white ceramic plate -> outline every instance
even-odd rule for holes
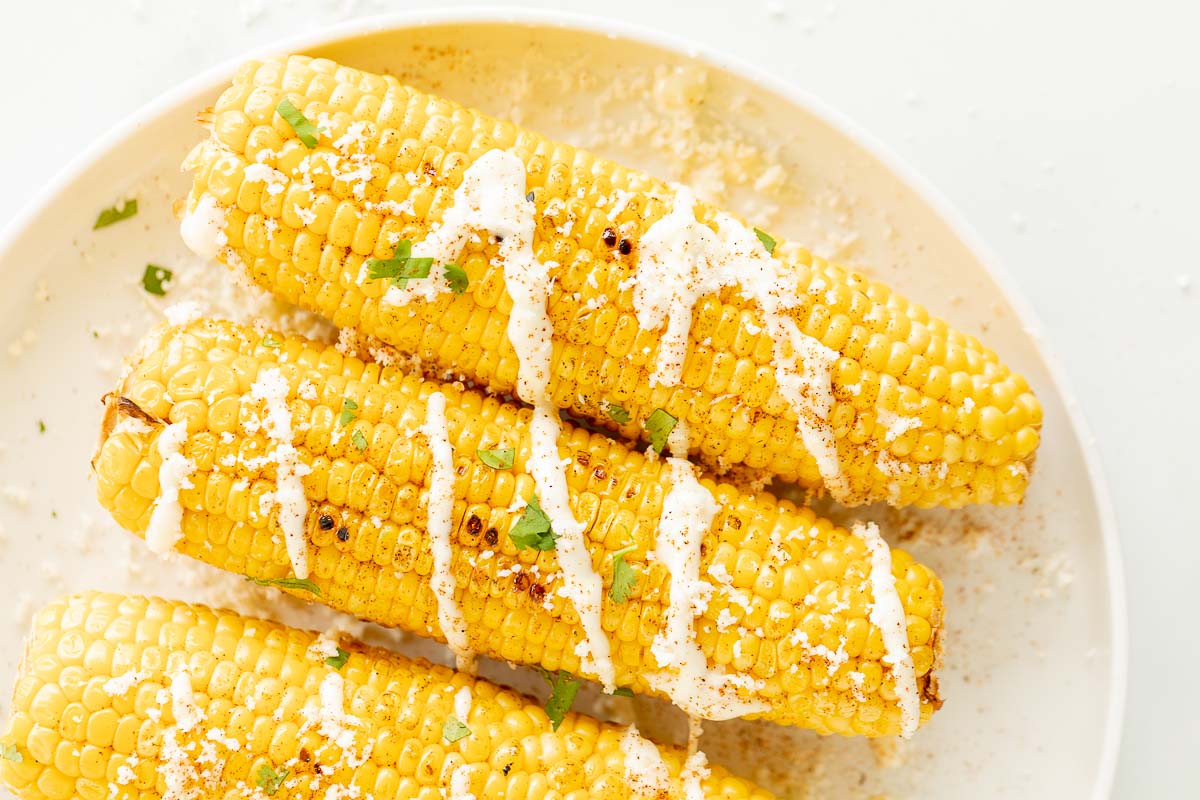
[[[947,705],[910,744],[876,746],[757,723],[709,724],[702,744],[711,757],[789,797],[1076,798],[1107,796],[1119,737],[1126,665],[1124,606],[1113,518],[1077,413],[1050,365],[1026,309],[1015,302],[968,234],[913,176],[812,100],[741,65],[623,25],[539,14],[499,17],[470,13],[364,21],[271,49],[326,55],[358,67],[389,71],[410,82],[680,181],[770,229],[878,275],[986,342],[1030,379],[1045,408],[1044,438],[1030,495],[1022,509],[919,513],[876,510],[887,534],[939,571],[947,589],[948,639],[941,687]],[[187,190],[177,164],[201,134],[193,116],[216,97],[236,65],[229,64],[198,78],[143,109],[70,166],[0,238],[0,353],[5,391],[0,397],[0,573],[13,615],[0,621],[0,685],[10,683],[30,611],[56,595],[86,588],[145,591],[220,603],[317,625],[331,620],[199,564],[160,561],[110,523],[93,498],[88,465],[101,411],[99,399],[113,384],[119,358],[161,314],[138,282],[149,261],[176,270],[169,300],[197,295],[216,310],[253,303],[253,314],[280,319],[287,311],[228,286],[228,274],[187,254],[179,241],[171,204]],[[678,736],[678,717],[622,700],[597,710]],[[95,214],[124,196],[138,197],[139,215],[93,233]],[[488,674],[529,687],[528,676],[492,665]],[[439,655],[434,647],[393,636],[398,646]]]

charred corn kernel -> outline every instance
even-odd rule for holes
[[[466,292],[398,306],[382,303],[385,281],[365,281],[365,259],[391,257],[399,239],[419,241],[440,223],[467,168],[490,149],[506,149],[524,162],[536,220],[534,250],[557,280],[547,304],[554,331],[554,373],[550,394],[561,406],[630,437],[645,436],[641,425],[657,407],[690,419],[691,454],[720,469],[744,464],[811,487],[822,483],[815,462],[797,434],[796,413],[781,396],[772,366],[775,350],[756,305],[735,291],[706,296],[697,302],[681,384],[674,387],[649,385],[659,346],[659,332],[639,330],[628,280],[634,275],[640,237],[670,209],[671,189],[661,181],[380,76],[300,55],[246,63],[214,106],[211,136],[184,163],[194,173],[189,209],[208,197],[227,212],[225,262],[243,266],[255,281],[291,302],[420,357],[427,367],[464,376],[498,393],[513,392],[518,360],[506,333],[511,303],[504,295],[503,269],[492,237],[478,237],[459,258],[470,279]],[[994,353],[879,284],[780,241],[774,253],[795,276],[798,327],[841,355],[832,373],[834,438],[845,487],[838,493],[842,502],[960,506],[970,502],[1017,503],[1023,496],[1041,419],[1040,406],[1024,380],[999,363]],[[967,480],[953,488],[945,484],[942,439],[976,430],[990,443],[1011,432],[1018,443],[988,464],[1018,469],[1014,481],[978,487],[972,472],[983,462],[983,452],[957,452]],[[317,147],[309,150],[272,109],[284,96],[324,127]],[[887,426],[857,436],[862,418],[878,411],[920,423],[913,441],[897,449]],[[914,414],[904,408],[900,386],[911,401],[947,402],[965,417],[959,420]],[[741,421],[755,415],[777,435],[755,436]],[[620,427],[605,412],[611,402],[628,410],[632,421]],[[724,393],[733,393],[732,414],[709,414]],[[717,210],[701,203],[697,218],[712,225]]]
[[[169,797],[199,800],[234,797],[325,798],[371,796],[379,800],[414,796],[416,785],[429,786],[439,798],[465,779],[473,792],[514,798],[535,782],[541,794],[622,799],[643,797],[629,785],[619,727],[570,713],[556,732],[536,701],[480,679],[345,639],[337,644],[351,655],[339,669],[329,665],[315,648],[319,635],[200,606],[154,598],[92,592],[63,598],[38,612],[18,674],[9,723],[1,736],[0,781],[20,799]],[[67,695],[82,658],[59,645],[63,640],[76,640],[86,648],[106,640],[135,655],[136,666],[114,658],[85,669],[92,699],[77,710],[89,720],[83,726],[42,726],[38,695]],[[702,783],[703,796],[725,800],[771,800],[768,792],[713,765]],[[455,695],[466,690],[472,697],[467,736],[452,744],[442,738],[442,724],[455,713]],[[672,781],[660,796],[684,800],[680,777],[684,754],[675,748],[660,747]],[[119,708],[122,722],[140,731],[125,741],[96,733],[112,728]],[[224,674],[232,690],[226,697],[214,690],[201,663]],[[521,719],[507,730],[496,723],[502,714]],[[155,652],[165,655],[152,663],[136,656]],[[604,787],[598,795],[589,791],[591,783]]]
[[[561,579],[555,551],[517,550],[508,534],[523,512],[509,509],[532,495],[530,411],[471,391],[342,354],[332,347],[276,333],[277,348],[261,348],[262,333],[230,322],[201,321],[152,333],[108,402],[102,440],[94,462],[99,500],[123,527],[144,536],[158,489],[161,422],[186,423],[188,434],[180,453],[197,464],[189,480],[201,488],[180,494],[184,535],[176,549],[190,556],[259,580],[278,581],[291,575],[291,564],[276,517],[262,500],[277,490],[277,467],[264,425],[264,406],[250,389],[261,376],[277,370],[287,384],[286,405],[292,417],[291,442],[310,471],[303,477],[305,546],[317,597],[302,588],[285,590],[372,621],[444,640],[430,583],[433,564],[427,521],[431,451],[422,433],[426,399],[434,390],[444,394],[455,477],[450,568],[472,651],[516,662],[578,672],[582,628],[575,610],[559,593]],[[840,675],[855,669],[846,654],[857,641],[863,663],[884,657],[881,632],[870,624],[869,555],[861,539],[789,502],[703,479],[721,508],[704,540],[700,578],[713,586],[711,601],[696,620],[697,641],[713,668],[744,672],[762,683],[741,693],[769,705],[761,718],[828,731],[878,736],[896,734],[897,714],[847,725],[819,710],[874,696],[794,681],[792,673],[820,663]],[[619,605],[605,592],[602,623],[614,648],[617,684],[650,693],[646,675],[658,668],[650,647],[662,629],[670,576],[662,561],[649,561],[670,479],[666,465],[612,439],[565,424],[560,442],[574,515],[585,522],[593,567],[611,587],[614,551],[635,545],[625,559],[640,575],[628,602]],[[936,653],[942,625],[942,585],[932,572],[895,550],[893,572],[902,585],[909,629]],[[178,404],[162,389],[181,371],[205,375],[227,363],[238,364],[237,382],[216,382],[201,407]],[[236,429],[219,434],[203,426],[203,405],[228,402],[239,407]],[[924,720],[939,706],[932,662],[918,677]],[[513,469],[493,470],[476,453],[497,447],[515,449]],[[132,506],[121,501],[138,474],[145,474],[150,498]],[[363,431],[368,446],[361,451],[351,441],[352,431]],[[58,712],[57,699],[44,700],[47,716]],[[883,684],[894,683],[889,667]]]

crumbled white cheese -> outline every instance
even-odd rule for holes
[[[886,409],[879,409],[877,415],[879,423],[885,427],[885,442],[892,442],[907,432],[921,427],[922,423],[920,418],[899,415]]]
[[[102,688],[105,693],[111,696],[121,696],[125,694],[132,688],[149,678],[150,673],[136,670],[131,670],[119,676],[111,678],[104,683]]]
[[[203,719],[203,715],[195,701],[190,677],[185,669],[181,669],[172,675],[170,685],[170,696],[172,713],[175,719],[175,728],[182,733],[187,733],[194,729]]]
[[[325,660],[337,656],[339,648],[337,640],[323,635],[315,640],[306,650],[306,658],[319,663],[324,663]]]
[[[193,300],[188,300],[175,303],[166,307],[163,312],[169,324],[173,326],[181,326],[189,324],[203,317],[205,312],[199,303]]]

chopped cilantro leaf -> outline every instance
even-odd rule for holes
[[[456,742],[470,735],[471,731],[465,724],[453,716],[448,716],[443,726],[443,736],[447,742],[452,743]]]
[[[499,448],[488,450],[478,450],[477,455],[484,464],[494,469],[501,470],[507,470],[513,467],[515,456],[515,449],[511,448]]]
[[[278,771],[270,764],[264,763],[259,768],[256,775],[256,784],[269,796],[274,796],[278,791],[289,774],[289,770]]]
[[[276,111],[289,125],[295,132],[304,145],[310,149],[315,148],[319,140],[319,132],[315,125],[308,120],[299,109],[286,98],[282,98],[276,107]]]
[[[469,285],[469,279],[464,269],[455,263],[445,264],[445,269],[444,276],[454,294],[460,295],[466,292]]]
[[[638,577],[638,572],[626,562],[624,556],[635,548],[634,544],[613,552],[613,578],[609,593],[612,600],[618,603],[626,603],[636,584]]]
[[[647,420],[644,427],[649,434],[650,444],[658,453],[663,453],[671,433],[678,423],[677,418],[660,408],[654,411]]]
[[[339,423],[343,428],[357,417],[358,404],[354,401],[348,398],[344,398],[340,414]]]
[[[147,264],[141,279],[141,284],[146,292],[158,296],[165,296],[167,287],[173,276],[173,271],[154,264]]]
[[[336,670],[341,670],[346,663],[350,655],[347,651],[338,646],[336,655],[325,658],[325,663]]]
[[[555,549],[557,536],[551,529],[551,522],[539,505],[536,494],[531,496],[522,516],[509,532],[509,536],[518,550],[530,548],[546,551]]]
[[[366,450],[368,446],[368,442],[361,430],[355,430],[351,436],[351,440],[355,447],[361,452]]]
[[[615,422],[621,425],[628,424],[632,418],[629,412],[621,406],[611,403],[606,406],[606,414]]]
[[[261,339],[261,346],[271,349],[277,349],[281,346],[282,342],[272,334],[268,333]]]
[[[757,237],[764,246],[768,253],[772,255],[776,246],[776,240],[768,234],[758,228],[754,228],[754,231]]]
[[[629,697],[631,698],[635,696],[631,688],[627,687],[618,687],[612,692],[613,696]]]
[[[545,712],[552,722],[552,729],[557,731],[570,709],[582,683],[564,670],[559,670],[558,674],[552,674],[543,670],[543,675],[550,685],[551,691],[544,708]]]
[[[263,586],[276,586],[281,588],[306,591],[319,596],[321,595],[321,589],[311,581],[294,577],[289,577],[277,579],[265,579],[246,577],[245,580]]]
[[[388,279],[401,288],[405,288],[409,279],[428,278],[433,264],[433,258],[415,258],[411,256],[411,240],[404,239],[397,243],[392,259],[372,259],[367,262],[368,272],[368,280]]]
[[[0,758],[19,764],[24,762],[23,755],[14,744],[4,743],[0,745]]]
[[[138,211],[138,202],[135,198],[123,202],[120,207],[114,206],[102,210],[98,216],[93,226],[93,230],[103,228],[136,215]]]
[[[47,429],[44,420],[38,420],[38,429],[39,433],[45,433]]]

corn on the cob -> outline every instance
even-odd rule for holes
[[[223,322],[202,321],[152,335],[112,396],[95,464],[98,498],[122,526],[143,536],[159,499],[164,422],[187,427],[180,454],[194,466],[178,496],[182,507],[180,552],[258,580],[283,581],[292,573],[291,560],[268,498],[279,489],[272,449],[290,444],[310,471],[301,479],[309,508],[303,523],[304,551],[321,602],[366,619],[444,640],[431,581],[433,558],[428,530],[430,447],[420,431],[432,392],[445,395],[448,438],[454,449],[451,572],[470,650],[500,659],[591,676],[578,654],[583,640],[579,615],[562,596],[555,550],[516,549],[509,533],[535,488],[530,475],[530,411],[478,393],[342,355],[336,348]],[[721,506],[700,547],[700,579],[713,594],[695,621],[696,641],[712,668],[747,677],[736,697],[765,706],[755,716],[829,733],[891,735],[904,730],[902,675],[885,652],[884,635],[869,613],[879,599],[868,543],[803,508],[704,479],[703,484]],[[572,511],[584,523],[591,567],[604,578],[602,625],[612,648],[616,684],[646,693],[658,664],[651,649],[670,604],[670,576],[663,560],[648,557],[658,547],[660,515],[672,480],[668,466],[601,435],[567,426],[558,446],[567,468]],[[927,719],[940,704],[933,672],[942,630],[942,586],[930,570],[897,549],[888,576],[894,576],[915,677],[912,723]],[[264,405],[251,388],[276,370],[286,383],[286,406],[295,425],[286,442],[272,441],[263,428]],[[625,561],[641,573],[627,603],[611,598],[616,552],[630,545]],[[478,450],[512,448],[512,469],[494,469],[482,462]],[[295,596],[313,599],[312,592],[283,585]]]
[[[31,800],[146,800],[204,800],[208,798],[437,799],[558,798],[565,800],[685,797],[685,787],[709,798],[769,800],[770,793],[715,766],[691,776],[684,771],[683,752],[638,739],[635,752],[621,727],[568,713],[556,731],[535,701],[480,679],[346,640],[334,642],[314,634],[197,605],[143,597],[88,592],[59,600],[39,612],[17,677],[11,718],[0,742],[0,780],[19,797]],[[670,777],[651,792],[638,790],[648,773],[632,762],[648,748],[651,762],[660,754]]]
[[[1041,407],[1024,378],[999,362],[995,353],[879,284],[787,244],[773,245],[790,297],[784,319],[810,338],[806,355],[774,342],[764,307],[730,287],[698,298],[677,385],[655,384],[656,364],[669,354],[656,322],[640,329],[634,278],[646,235],[682,197],[661,181],[380,76],[299,55],[247,63],[216,102],[211,135],[184,162],[194,173],[188,228],[221,228],[203,249],[232,264],[244,263],[253,279],[283,298],[418,356],[436,373],[455,372],[499,394],[515,390],[518,360],[506,331],[512,306],[497,253],[502,246],[485,235],[467,242],[458,260],[470,284],[462,294],[446,292],[400,306],[386,301],[385,280],[366,280],[368,259],[391,259],[400,240],[428,241],[453,205],[464,176],[487,153],[501,147],[521,160],[536,219],[532,249],[556,279],[547,302],[554,333],[551,393],[555,404],[634,439],[657,407],[690,422],[690,453],[719,469],[741,465],[811,487],[827,485],[844,505],[881,501],[922,506],[1020,502],[1039,439]],[[780,360],[800,356],[824,399],[799,409],[782,386]],[[275,110],[285,97],[321,130],[316,148],[309,149]],[[695,216],[714,231],[723,223],[719,211],[698,203]],[[819,427],[825,453],[802,440],[806,425]],[[618,425],[607,412],[612,404],[629,412],[629,421]]]

